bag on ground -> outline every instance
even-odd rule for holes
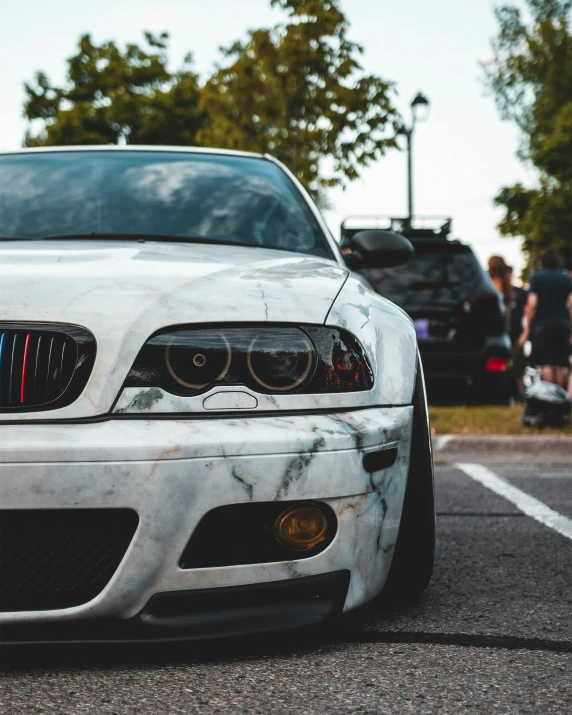
[[[560,427],[569,423],[571,414],[572,401],[564,389],[554,384],[543,381],[537,381],[525,390],[525,407],[522,418],[523,424],[527,426],[549,426]]]

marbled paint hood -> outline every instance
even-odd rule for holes
[[[349,272],[334,261],[300,254],[239,246],[102,241],[44,241],[0,242],[0,320],[14,322],[60,322],[83,326],[93,333],[97,341],[97,359],[88,387],[82,396],[70,407],[45,413],[45,417],[79,417],[105,413],[110,409],[141,346],[150,335],[161,328],[184,323],[240,322],[267,322],[323,323]],[[2,416],[21,420],[25,414]]]

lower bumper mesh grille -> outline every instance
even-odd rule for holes
[[[11,611],[61,609],[86,603],[99,594],[111,579],[127,550],[138,524],[138,515],[130,509],[69,509],[65,510],[0,510],[0,611]]]

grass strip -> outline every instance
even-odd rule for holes
[[[514,406],[432,406],[429,410],[432,433],[440,435],[446,434],[485,435],[489,434],[502,435],[528,435],[535,434],[558,435],[572,435],[572,424],[562,428],[537,428],[525,427],[522,423],[523,405]]]

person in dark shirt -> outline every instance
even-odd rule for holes
[[[569,362],[568,354],[571,337],[572,315],[572,282],[567,272],[560,268],[558,256],[554,249],[548,248],[542,252],[541,258],[542,270],[535,272],[530,279],[530,290],[525,312],[525,326],[518,343],[522,346],[529,338],[532,343],[532,363],[541,366],[541,379],[566,387],[566,372]]]
[[[522,400],[524,391],[524,374],[526,363],[523,348],[519,341],[523,328],[524,313],[527,302],[528,294],[527,290],[519,286],[512,285],[512,301],[510,307],[509,334],[511,342],[513,359],[513,370],[516,386],[516,399]],[[511,266],[507,266],[509,278],[512,284],[513,270]]]

